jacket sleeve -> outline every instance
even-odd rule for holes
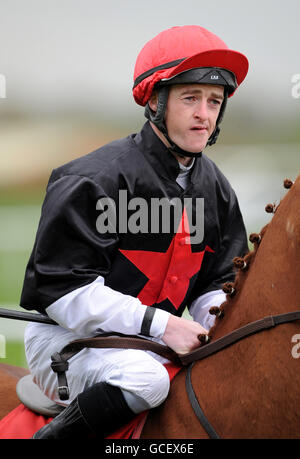
[[[219,307],[226,299],[225,293],[221,289],[216,291],[211,291],[202,295],[201,295],[192,302],[189,308],[189,312],[193,319],[195,321],[201,324],[205,329],[209,330],[214,324],[215,320],[215,316],[209,313],[209,309],[213,306]]]
[[[26,309],[33,309],[47,314],[62,326],[82,336],[86,336],[102,331],[114,331],[129,334],[140,334],[142,321],[147,307],[136,298],[113,290],[104,285],[104,279],[111,269],[115,253],[118,249],[119,238],[116,231],[97,232],[97,219],[99,215],[96,205],[100,198],[107,197],[107,193],[90,178],[76,175],[65,175],[57,178],[51,177],[48,186],[33,250],[26,270],[20,305]],[[156,310],[151,329],[153,336],[161,337],[170,314]]]

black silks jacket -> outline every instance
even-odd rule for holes
[[[105,277],[105,284],[113,289],[140,299],[143,304],[155,306],[180,316],[185,308],[195,298],[210,291],[220,289],[223,283],[234,279],[232,260],[236,256],[243,256],[248,250],[245,229],[236,196],[228,181],[213,162],[204,155],[196,159],[191,175],[191,183],[184,191],[176,181],[179,171],[178,162],[155,134],[147,121],[141,132],[113,142],[87,155],[63,165],[52,172],[48,185],[34,247],[27,266],[21,298],[21,306],[28,310],[33,309],[45,314],[48,306],[66,294],[92,282],[99,276]],[[182,203],[188,202],[188,210],[182,212],[187,216],[188,224],[182,226],[182,232],[178,231],[178,221],[171,223],[170,230],[164,233],[162,227],[151,232],[151,204],[162,198],[172,199],[179,198]],[[99,233],[99,219],[105,215],[98,204],[108,197],[115,203],[116,219],[116,232]],[[204,238],[191,244],[190,228],[203,221],[196,214],[197,207],[196,198],[204,203]],[[124,232],[124,220],[120,229],[120,214],[138,225],[140,220],[144,218],[143,232],[135,233],[131,231]],[[138,212],[140,202],[148,205],[146,216]],[[130,204],[125,210],[124,200],[120,201],[120,189]],[[131,201],[141,197],[143,201]]]

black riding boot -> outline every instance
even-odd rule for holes
[[[80,394],[71,402],[71,404],[49,423],[34,434],[33,439],[66,439],[86,437],[92,432],[102,438],[104,438],[132,419],[136,415],[128,406],[120,389],[102,382],[96,384]]]

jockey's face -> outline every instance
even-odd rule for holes
[[[215,129],[216,123],[224,97],[224,87],[219,85],[197,84],[190,84],[186,85],[174,85],[170,88],[165,118],[168,134],[172,141],[182,149],[192,153],[196,153],[202,151],[205,147],[209,138]]]

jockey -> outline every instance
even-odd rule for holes
[[[56,321],[58,326],[36,323],[28,324],[25,334],[25,348],[28,365],[35,382],[50,399],[66,406],[62,412],[33,436],[38,439],[64,439],[87,435],[92,431],[105,438],[138,413],[160,405],[168,396],[170,381],[165,365],[167,360],[148,351],[128,349],[85,349],[71,358],[68,373],[70,401],[61,402],[57,393],[56,376],[50,367],[50,356],[75,339],[111,332],[140,336],[167,345],[180,355],[199,347],[199,334],[207,333],[214,320],[208,312],[211,306],[218,306],[226,300],[221,284],[234,279],[232,261],[235,256],[243,256],[248,250],[245,229],[236,196],[229,183],[218,168],[202,151],[216,142],[227,102],[245,78],[248,70],[248,61],[244,55],[230,49],[219,37],[199,26],[181,26],[163,31],[145,45],[138,55],[134,72],[133,96],[137,104],[145,107],[146,122],[140,132],[110,143],[89,154],[55,169],[50,176],[34,247],[26,270],[21,302],[25,309],[35,309]],[[175,203],[172,216],[179,207],[179,219],[170,218],[168,230],[156,213],[155,203]],[[186,305],[194,321],[181,317]],[[106,211],[110,202],[114,211],[108,219]],[[162,208],[162,221],[166,215],[166,208]]]

